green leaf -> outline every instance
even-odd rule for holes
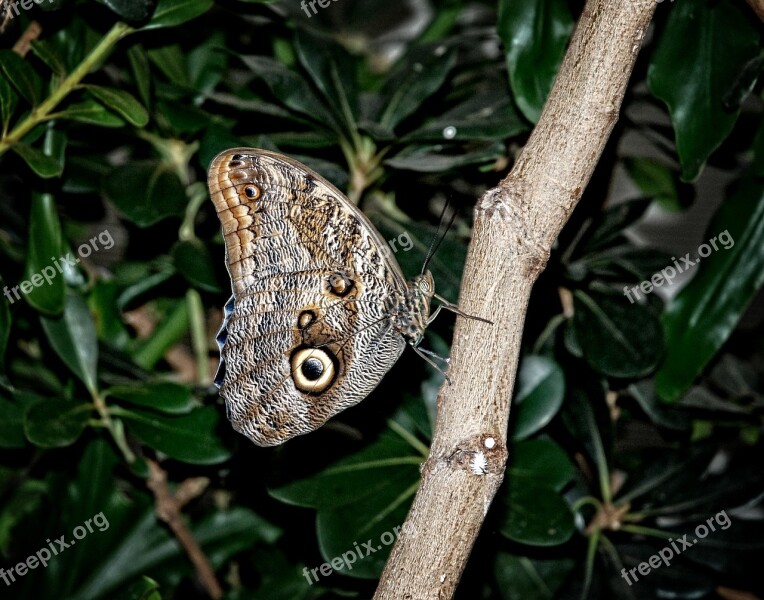
[[[462,103],[438,117],[404,138],[407,141],[425,141],[442,142],[450,140],[457,141],[480,140],[501,140],[518,134],[528,129],[526,124],[517,112],[511,99],[506,93],[494,92],[472,96]]]
[[[157,0],[103,0],[106,5],[123,20],[129,23],[133,23],[145,21],[152,13],[157,3]]]
[[[732,0],[709,2],[705,0],[688,0],[672,5],[665,27],[659,38],[648,69],[647,83],[651,93],[667,104],[676,136],[676,146],[682,169],[682,180],[695,181],[709,156],[729,135],[739,115],[739,107],[729,108],[725,105],[725,97],[735,85],[738,77],[748,62],[760,54],[759,32],[754,24],[742,11],[747,9]]]
[[[213,407],[194,408],[189,414],[178,416],[168,416],[149,411],[135,409],[127,410],[120,410],[118,414],[124,418],[128,425],[128,429],[147,445],[175,459],[194,464],[218,464],[230,458],[230,452],[223,444],[217,429],[221,424],[219,412]]]
[[[33,40],[31,44],[32,52],[39,58],[57,75],[62,76],[66,75],[66,68],[63,57],[61,55],[58,48],[53,44],[46,40]]]
[[[378,118],[379,124],[385,129],[391,131],[402,121],[419,109],[428,98],[443,86],[456,61],[456,54],[454,50],[443,45],[439,44],[411,55],[403,65],[394,72],[381,92],[384,108]]]
[[[124,91],[100,86],[90,85],[84,87],[103,104],[118,114],[127,121],[136,127],[143,127],[149,122],[149,115],[145,108],[130,94]]]
[[[45,399],[31,405],[24,415],[24,429],[27,439],[37,446],[45,448],[63,447],[73,444],[79,437],[87,425],[92,412],[92,405],[88,403],[79,403],[61,399]]]
[[[23,408],[13,401],[0,396],[0,448],[23,448],[26,444],[26,439],[24,435],[24,413]]]
[[[63,164],[52,156],[48,156],[42,151],[23,143],[16,143],[11,147],[14,152],[23,159],[30,168],[40,177],[45,178],[59,177],[63,171]]]
[[[570,558],[539,559],[503,553],[497,554],[494,572],[502,600],[532,599],[537,600],[552,600],[557,597],[557,593],[563,586],[573,570],[576,561]]]
[[[76,591],[69,596],[81,600],[96,600],[114,597],[114,593],[127,583],[147,572],[163,574],[169,570],[179,579],[179,575],[190,575],[192,571],[190,563],[177,540],[162,527],[158,527],[152,508],[148,506],[143,512],[135,516],[124,532],[116,532],[111,544],[100,555],[99,577],[87,577]],[[216,511],[190,526],[192,534],[197,541],[215,569],[221,569],[231,556],[251,548],[259,542],[273,543],[281,533],[278,529],[248,509],[238,507],[223,511]]]
[[[107,175],[103,188],[105,194],[126,218],[140,227],[148,227],[170,216],[182,216],[187,202],[184,189],[177,175],[166,165],[159,161],[147,161],[135,161],[114,169]]]
[[[105,395],[113,397],[131,404],[148,408],[161,412],[171,414],[188,414],[196,405],[192,393],[186,386],[170,382],[158,381],[112,387],[104,391]]]
[[[529,437],[547,425],[557,413],[562,405],[565,394],[565,380],[563,372],[559,365],[552,359],[541,356],[530,355],[523,358],[518,371],[518,381],[516,394],[512,409],[513,423],[512,438],[517,440]]]
[[[66,119],[87,124],[111,128],[122,127],[126,124],[121,118],[110,111],[96,100],[88,98],[83,101],[71,105],[56,114],[57,119]]]
[[[78,376],[93,395],[97,394],[97,373],[98,347],[94,322],[85,301],[78,295],[72,292],[67,292],[62,316],[56,319],[41,317],[41,323],[50,344],[62,360],[74,374]]]
[[[660,324],[657,318],[649,308],[638,303],[630,304],[625,296],[590,289],[574,291],[574,316],[572,322],[576,338],[582,350],[584,358],[593,369],[605,375],[623,378],[644,376],[655,368],[663,352],[663,342]]]
[[[764,244],[764,187],[757,179],[746,179],[722,205],[709,226],[703,253],[711,253],[702,262],[695,277],[670,303],[662,320],[666,336],[667,355],[656,376],[656,389],[662,400],[675,401],[692,383],[731,335],[742,315],[764,282],[764,254],[760,251]],[[703,245],[689,259],[694,262]],[[719,250],[713,251],[712,238]]]
[[[334,108],[335,112],[344,123],[348,132],[355,132],[357,128],[356,123],[358,111],[357,85],[355,78],[356,65],[349,55],[331,41],[326,39],[319,39],[299,29],[296,36],[295,44],[297,55],[301,63],[311,76],[317,88],[323,93],[325,101]]]
[[[311,477],[275,487],[269,487],[270,494],[283,502],[318,508],[317,529],[322,556],[328,561],[354,549],[353,542],[372,542],[374,552],[356,561],[349,570],[345,564],[335,570],[352,577],[374,578],[379,576],[389,553],[395,534],[395,527],[402,524],[419,482],[419,466],[424,460],[424,456],[399,434],[387,429],[377,440],[362,450],[337,462]]]
[[[216,292],[222,292],[223,288],[218,280],[209,251],[204,244],[197,240],[195,241],[181,241],[173,247],[172,254],[175,267],[186,279],[189,283],[201,290]]]
[[[575,473],[572,463],[560,446],[548,439],[524,440],[513,445],[510,452],[510,463],[508,469],[509,479],[518,478],[518,485],[522,485],[519,481],[523,478],[534,479],[537,483],[552,488],[559,493],[573,478]]]
[[[0,77],[0,133],[4,136],[8,129],[9,123],[17,105],[18,97],[16,93],[4,77]]]
[[[112,596],[113,600],[161,600],[161,596],[159,592],[160,587],[158,583],[152,579],[144,575],[136,582],[131,585],[125,590],[118,593]]]
[[[445,148],[441,145],[418,147],[409,147],[394,157],[385,161],[387,165],[397,169],[429,173],[438,173],[472,164],[481,164],[493,162],[504,155],[504,145],[500,143],[490,144],[475,144],[473,149],[460,153],[451,153],[447,154],[442,152]]]
[[[155,11],[149,23],[141,29],[146,30],[155,29],[165,27],[171,27],[179,25],[198,17],[205,13],[213,6],[213,0],[159,0]]]
[[[0,70],[5,77],[18,91],[21,96],[29,103],[33,105],[37,105],[43,94],[43,81],[33,68],[20,56],[12,50],[0,50]]]
[[[5,373],[5,360],[12,323],[9,304],[3,300],[0,300],[0,374]],[[11,304],[15,301],[9,292],[6,296]]]
[[[24,274],[26,280],[19,283],[19,288],[29,304],[39,311],[49,315],[59,315],[64,308],[65,288],[65,280],[58,266],[63,243],[60,223],[56,205],[52,195],[33,192],[31,200],[31,207],[29,221],[29,232],[28,251]]]
[[[505,515],[500,527],[500,533],[512,541],[535,546],[551,546],[565,543],[573,534],[575,529],[573,515],[566,503],[557,491],[530,478],[520,477],[514,479],[510,476],[507,483],[508,491],[505,500]]]
[[[141,100],[146,106],[150,106],[151,102],[151,75],[149,61],[143,46],[139,45],[133,45],[128,49],[127,53],[130,63],[134,81],[139,93]]]
[[[339,131],[339,124],[323,102],[319,99],[305,80],[295,73],[271,58],[260,56],[241,56],[240,58],[256,77],[263,80],[275,97],[290,109],[308,117],[313,121]]]
[[[534,0],[528,1],[500,0],[498,30],[499,36],[504,44],[511,88],[520,111],[531,122],[537,122],[550,91],[563,57],[574,23],[568,4],[565,0]]]
[[[644,158],[629,158],[624,160],[624,164],[630,176],[640,189],[644,195],[656,201],[667,210],[676,212],[683,207],[680,201],[678,177],[671,168],[656,161]]]

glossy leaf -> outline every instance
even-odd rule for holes
[[[206,246],[197,241],[181,241],[174,246],[172,252],[175,268],[183,275],[190,284],[202,290],[214,292],[222,292],[223,288],[218,280],[209,251]]]
[[[73,104],[56,114],[58,118],[71,120],[82,123],[111,128],[121,127],[125,125],[124,120],[93,99],[87,99],[83,101]]]
[[[495,161],[504,154],[504,146],[500,143],[494,144],[482,144],[472,150],[455,154],[442,153],[444,147],[440,145],[423,147],[407,150],[390,159],[386,160],[385,164],[397,169],[429,173],[438,173],[467,165],[487,163]]]
[[[145,51],[143,47],[139,45],[133,45],[128,49],[127,54],[131,67],[133,78],[141,100],[145,106],[150,106],[152,84],[151,79],[150,65]]]
[[[73,292],[68,292],[65,297],[63,314],[55,319],[41,316],[41,323],[49,342],[59,357],[77,377],[79,377],[92,394],[97,393],[97,372],[98,348],[95,325],[86,303],[81,297]]]
[[[35,193],[32,196],[29,220],[29,239],[24,281],[19,282],[19,290],[28,303],[37,310],[48,315],[59,315],[63,309],[65,294],[65,282],[60,265],[61,250],[63,246],[61,227],[56,205],[52,195]]]
[[[32,40],[31,45],[32,50],[56,75],[63,76],[66,74],[66,68],[63,57],[61,55],[58,48],[53,44],[46,40]]]
[[[728,137],[739,115],[739,107],[729,108],[725,106],[725,97],[748,62],[760,53],[759,31],[743,12],[746,8],[731,0],[712,2],[704,0],[687,0],[673,5],[650,62],[647,81],[651,92],[668,106],[676,137],[676,146],[682,169],[682,179],[694,182],[712,152]]]
[[[158,28],[177,26],[200,16],[209,10],[213,4],[212,0],[159,0],[150,22],[141,29],[145,30],[156,29]]]
[[[17,143],[12,146],[12,150],[25,161],[28,166],[39,176],[43,178],[51,178],[60,176],[63,170],[63,164],[51,156],[47,156],[43,151],[23,143]]]
[[[521,478],[527,478],[533,480],[537,483],[552,488],[559,493],[574,478],[574,468],[568,457],[559,445],[548,439],[535,439],[514,443],[511,449],[508,471],[508,477],[515,480],[518,485],[522,485]]]
[[[92,85],[88,85],[84,87],[103,104],[118,114],[128,122],[137,127],[144,127],[148,122],[149,116],[145,108],[130,94],[122,90]]]
[[[495,577],[498,584],[502,600],[519,600],[523,599],[548,600],[553,600],[575,567],[575,560],[568,558],[540,559],[519,555],[501,553],[497,556],[494,569]]]
[[[35,105],[41,100],[43,93],[43,84],[42,80],[33,68],[18,54],[11,50],[0,50],[0,70],[2,74],[16,89],[23,98],[30,104]]]
[[[124,417],[129,431],[133,433],[147,445],[175,459],[194,464],[217,464],[230,458],[230,451],[224,446],[217,429],[221,425],[220,414],[212,407],[195,408],[190,413],[180,416],[168,416],[135,408],[128,410],[122,410],[118,413]]]
[[[3,135],[7,130],[12,116],[16,108],[18,101],[18,97],[15,91],[4,77],[0,76],[0,127],[2,130]]]
[[[423,102],[443,86],[449,73],[454,66],[456,57],[453,50],[444,45],[438,45],[429,48],[412,57],[390,77],[381,93],[383,99],[383,109],[377,120],[384,129],[391,131],[404,119],[412,114],[421,106]]]
[[[709,226],[705,240],[715,239],[718,250],[714,251],[709,241],[705,242],[710,256],[702,258],[695,277],[670,303],[663,318],[663,325],[666,335],[667,355],[656,376],[656,386],[659,396],[665,401],[675,401],[692,383],[729,337],[749,304],[764,282],[764,254],[760,251],[764,244],[764,187],[759,180],[748,179],[724,202]],[[692,253],[691,261],[699,257]]]
[[[143,576],[139,581],[131,585],[126,589],[113,596],[114,600],[161,600],[160,587],[158,583],[149,577]]]
[[[334,46],[330,40],[320,40],[302,31],[298,31],[295,44],[298,58],[303,66],[308,72],[317,88],[323,93],[325,101],[333,106],[335,112],[344,124],[348,132],[355,132],[358,109],[357,86],[355,79],[355,65],[352,59],[340,48]]]
[[[557,73],[573,28],[573,20],[568,3],[563,0],[534,0],[528,1],[500,0],[498,32],[505,48],[507,65],[512,92],[520,110],[527,119],[534,123],[538,120]]]
[[[24,415],[24,431],[29,441],[39,447],[48,448],[62,447],[70,445],[76,441],[84,430],[92,413],[92,405],[85,403],[80,403],[59,399],[44,399],[31,405]]]
[[[386,431],[380,438],[359,452],[337,462],[326,469],[311,477],[269,489],[271,495],[284,502],[318,508],[317,527],[322,556],[328,561],[354,548],[353,543],[371,541],[374,551],[358,560],[349,571],[346,565],[336,569],[351,577],[370,578],[378,577],[391,547],[390,535],[395,536],[394,528],[402,524],[419,482],[419,465],[425,458],[397,433]]]
[[[115,386],[106,390],[104,394],[134,405],[139,406],[170,414],[186,414],[192,411],[196,404],[190,390],[185,386],[170,382],[157,381],[131,385]]]
[[[157,3],[157,0],[104,0],[104,2],[109,8],[126,22],[132,23],[144,21],[150,17]]]
[[[656,367],[663,351],[663,339],[659,321],[650,309],[636,302],[631,305],[625,296],[593,290],[579,290],[574,293],[574,315],[571,326],[576,330],[575,336],[582,350],[584,358],[591,367],[602,374],[615,377],[635,377],[644,376]]]
[[[160,161],[135,161],[112,170],[106,178],[103,191],[125,217],[140,227],[147,227],[168,217],[182,215],[186,205],[186,196],[180,181],[175,173]]]
[[[23,448],[26,444],[26,440],[23,427],[24,417],[24,408],[14,401],[0,396],[0,448]]]
[[[318,122],[337,130],[339,129],[336,119],[328,110],[325,104],[319,99],[305,80],[301,77],[276,61],[267,57],[259,56],[241,56],[241,59],[257,78],[262,79],[275,97],[287,107]]]
[[[4,300],[0,300],[0,373],[5,372],[5,359],[12,325],[10,309],[8,302],[3,301],[9,297],[5,296]],[[9,302],[13,301],[12,296]]]
[[[565,394],[565,378],[562,370],[554,360],[545,357],[532,355],[524,357],[519,367],[517,389],[511,412],[512,416],[512,439],[523,439],[532,435],[547,425],[557,413],[562,405]]]
[[[520,477],[514,479],[510,476],[507,483],[508,491],[505,501],[505,515],[500,527],[500,531],[502,535],[515,542],[537,546],[549,546],[561,544],[570,539],[575,529],[572,513],[562,497],[552,487],[541,484],[532,479]]]
[[[653,199],[660,204],[667,210],[676,211],[682,209],[682,201],[679,194],[679,181],[674,169],[656,161],[644,158],[625,159],[624,164],[632,179],[646,196]]]
[[[476,140],[501,140],[518,134],[526,130],[527,126],[516,110],[509,96],[503,93],[491,93],[473,96],[430,122],[405,138],[408,141],[431,141],[436,142]]]

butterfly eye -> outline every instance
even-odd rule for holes
[[[430,288],[429,283],[425,280],[421,280],[419,286],[421,291],[425,293],[429,292]]]
[[[336,377],[336,370],[333,356],[323,349],[315,348],[301,348],[292,355],[291,364],[293,380],[296,388],[301,391],[314,394],[322,393],[333,383]]]
[[[259,187],[253,185],[249,185],[244,188],[245,195],[251,199],[256,199],[260,197],[261,191]]]

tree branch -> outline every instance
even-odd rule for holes
[[[529,295],[539,273],[543,270],[553,243],[571,214],[591,176],[616,121],[633,66],[656,5],[655,0],[588,0],[540,120],[510,174],[495,188],[487,191],[476,205],[474,228],[461,289],[460,308],[468,313],[491,318],[496,325],[458,318],[452,347],[450,374],[454,385],[443,385],[438,396],[438,415],[430,454],[423,467],[421,484],[399,538],[388,561],[375,594],[375,600],[440,600],[452,597],[486,513],[502,481],[507,458],[506,434],[512,393]],[[475,469],[481,453],[485,459],[485,469]]]

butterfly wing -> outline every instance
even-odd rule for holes
[[[211,164],[208,181],[212,199],[222,224],[228,270],[232,280],[233,297],[226,306],[225,321],[217,340],[221,348],[221,369],[216,379],[234,428],[262,446],[276,445],[294,436],[315,430],[338,412],[366,398],[399,357],[405,346],[405,339],[393,328],[390,312],[407,289],[405,281],[386,244],[363,214],[328,182],[298,162],[278,154],[250,148],[235,148],[218,155]]]

